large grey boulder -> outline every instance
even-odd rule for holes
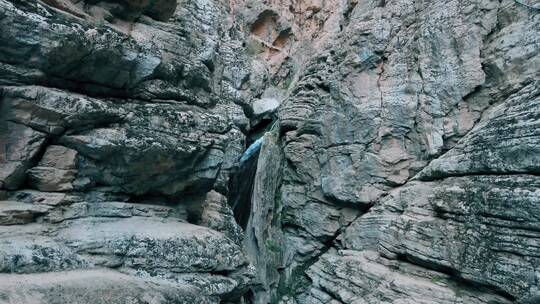
[[[214,302],[223,297],[236,298],[244,292],[253,279],[253,271],[239,245],[219,232],[184,222],[178,217],[158,213],[157,207],[122,203],[87,204],[83,209],[77,207],[80,203],[75,203],[63,212],[64,218],[59,222],[55,210],[47,211],[52,206],[15,202],[2,202],[3,212],[15,219],[28,219],[15,221],[2,216],[2,224],[12,228],[3,230],[0,236],[0,272],[5,273],[27,274],[23,276],[4,277],[15,280],[26,279],[18,285],[16,294],[26,291],[31,294],[36,286],[29,283],[35,281],[45,298],[54,293],[41,285],[39,272],[50,276],[61,275],[58,271],[74,271],[82,279],[97,268],[112,268],[116,274],[122,273],[126,280],[153,281],[175,289],[184,286],[197,289],[203,299],[205,294]],[[92,290],[92,285],[76,285],[66,289],[70,292],[66,297],[75,297],[78,293]],[[9,284],[0,288],[0,293],[7,294],[8,300],[15,296]],[[57,286],[64,288],[71,286],[58,281]],[[177,296],[189,298],[189,293],[183,292]],[[35,224],[26,224],[33,219]],[[20,299],[25,303],[31,299]],[[20,207],[15,210],[15,204]]]
[[[5,304],[28,303],[58,304],[67,303],[87,304],[85,303],[135,303],[140,304],[149,302],[162,304],[185,303],[214,303],[215,298],[204,297],[195,287],[170,284],[148,280],[139,279],[110,270],[98,269],[94,270],[79,270],[73,271],[26,275],[8,274],[0,274],[0,302]]]
[[[142,217],[131,217],[123,219],[106,220],[93,218],[80,219],[67,223],[68,227],[61,229],[56,237],[78,252],[91,255],[88,259],[92,260],[92,255],[97,256],[99,260],[104,259],[100,256],[110,256],[122,266],[144,270],[149,272],[163,270],[175,273],[192,272],[215,272],[232,271],[248,263],[237,245],[220,233],[207,228],[177,221]]]

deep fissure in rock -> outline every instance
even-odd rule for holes
[[[264,118],[254,125],[246,136],[246,148],[236,168],[229,181],[229,186],[228,201],[233,211],[234,217],[243,230],[245,230],[248,222],[251,211],[251,203],[253,192],[254,182],[257,171],[257,166],[260,150],[262,144],[264,133],[272,127],[276,121],[268,118]]]
[[[232,176],[229,182],[229,190],[228,201],[233,211],[236,222],[245,230],[248,222],[251,211],[251,202],[255,177],[257,169],[257,164],[259,153],[258,151],[246,161],[240,164],[235,172]]]

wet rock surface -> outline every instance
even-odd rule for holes
[[[534,1],[498,0],[435,1],[287,0],[158,0],[152,1],[0,0],[0,303],[281,303],[285,304],[356,303],[537,303],[540,299],[540,171],[539,10]]]

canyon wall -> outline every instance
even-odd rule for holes
[[[280,303],[285,304],[352,303],[539,303],[540,293],[540,4],[531,0],[261,0],[40,0],[0,0],[0,303]]]

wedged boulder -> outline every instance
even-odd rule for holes
[[[34,303],[51,304],[62,304],[66,303],[81,304],[95,303],[100,304],[112,304],[131,303],[138,304],[149,303],[164,304],[191,303],[195,304],[218,303],[218,299],[201,294],[197,288],[187,285],[171,284],[166,282],[151,280],[146,280],[122,274],[116,271],[103,269],[94,269],[92,270],[78,270],[63,272],[51,272],[39,274],[0,274],[0,303],[11,304],[30,304]]]
[[[273,112],[279,107],[280,103],[280,101],[276,98],[261,98],[263,99],[258,99],[254,101],[252,106],[254,115],[260,115],[269,113]]]

